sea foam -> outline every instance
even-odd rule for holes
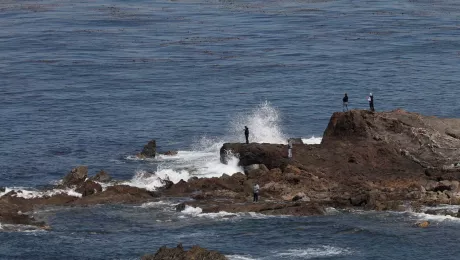
[[[277,253],[276,255],[281,258],[285,258],[290,259],[294,258],[305,259],[328,257],[343,255],[348,255],[352,252],[348,249],[336,247],[326,245],[326,246],[313,247],[304,249],[291,249],[284,252]]]
[[[2,193],[0,193],[0,198],[11,191],[15,191],[17,193],[13,196],[28,199],[37,198],[50,197],[55,195],[64,194],[75,197],[80,197],[83,195],[77,192],[76,193],[73,189],[67,188],[69,189],[56,189],[44,191],[30,190],[23,188],[19,188],[13,187],[15,188],[5,188],[5,191]]]

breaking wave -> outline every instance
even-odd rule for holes
[[[144,170],[138,170],[130,181],[125,182],[124,184],[152,190],[157,189],[165,184],[164,180],[168,180],[176,183],[182,180],[186,181],[192,177],[219,177],[225,174],[231,175],[237,172],[243,172],[243,170],[238,164],[238,160],[235,156],[226,164],[220,163],[220,149],[225,142],[244,142],[244,126],[248,126],[250,130],[249,142],[283,144],[287,144],[287,136],[282,132],[281,123],[281,116],[277,109],[271,106],[269,102],[264,102],[251,111],[249,114],[242,114],[236,115],[230,123],[228,132],[221,138],[203,136],[197,139],[188,151],[181,150],[175,155],[170,156],[164,155],[159,155],[154,159],[147,159],[147,161],[153,163],[157,168],[155,172],[151,172]],[[304,143],[311,144],[316,144],[321,142],[321,138],[312,136],[311,138],[303,138]],[[134,156],[130,156],[126,159],[133,160],[141,160]]]

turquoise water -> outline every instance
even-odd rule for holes
[[[276,142],[287,137],[321,136],[332,113],[341,110],[343,92],[348,92],[351,108],[367,108],[367,96],[373,92],[377,111],[399,108],[442,117],[458,117],[460,44],[458,40],[460,5],[457,1],[379,1],[227,1],[223,0],[195,1],[68,1],[7,1],[0,2],[0,115],[0,186],[34,188],[56,182],[75,165],[88,164],[91,174],[102,168],[117,178],[139,183],[138,173],[145,171],[167,173],[171,176],[209,176],[221,173],[223,168],[216,160],[219,143],[243,141],[241,125],[249,124],[255,141]],[[360,214],[307,218],[256,218],[247,215],[236,221],[197,221],[164,215],[161,221],[177,218],[178,227],[149,222],[148,216],[158,214],[158,207],[147,210],[145,219],[136,219],[132,207],[57,209],[47,219],[54,228],[52,232],[0,232],[2,258],[51,259],[59,257],[95,259],[108,258],[131,259],[165,244],[173,245],[180,241],[187,245],[196,242],[229,255],[241,255],[258,259],[307,259],[324,251],[339,252],[320,257],[339,259],[395,259],[422,258],[457,259],[458,252],[450,244],[458,235],[456,221],[442,220],[433,229],[421,230],[409,227],[413,219],[384,214]],[[156,139],[160,150],[181,150],[180,158],[150,162],[133,160],[132,156],[150,139]],[[357,228],[365,231],[341,234],[342,230]],[[206,234],[191,238],[186,235],[201,230]],[[267,233],[274,223],[281,228]],[[310,224],[317,228],[296,229]]]

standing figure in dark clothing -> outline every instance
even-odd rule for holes
[[[256,184],[258,183],[254,184],[253,189],[253,202],[258,202],[259,194],[259,190],[260,188],[258,184]]]
[[[343,99],[343,112],[345,112],[345,108],[347,112],[348,110],[348,98],[347,93],[345,93]]]
[[[244,132],[246,140],[246,144],[249,144],[249,138],[248,140],[249,136],[249,130],[247,126],[245,126],[245,128]]]
[[[374,98],[372,93],[370,93],[370,95],[368,99],[370,108],[370,109],[373,113],[375,111],[374,106]]]

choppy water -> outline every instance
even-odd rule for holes
[[[117,178],[129,180],[132,185],[154,188],[159,183],[155,177],[145,178],[145,172],[157,172],[157,176],[178,179],[193,176],[214,176],[239,170],[236,164],[225,167],[218,162],[217,150],[222,142],[243,141],[242,126],[248,125],[252,131],[251,140],[262,142],[282,142],[288,137],[321,136],[332,112],[341,110],[341,99],[344,92],[349,92],[351,108],[366,108],[368,92],[374,93],[376,110],[388,110],[400,107],[420,113],[450,117],[458,117],[460,48],[459,35],[460,2],[452,0],[426,1],[404,1],[386,0],[364,1],[338,0],[308,1],[238,0],[120,1],[98,0],[91,1],[49,0],[23,1],[3,0],[0,6],[0,186],[34,188],[57,181],[75,165],[87,164],[91,174],[102,168]],[[266,259],[301,259],[319,257],[342,259],[388,259],[427,258],[455,259],[459,252],[450,247],[450,238],[458,237],[455,221],[442,221],[434,228],[423,230],[409,228],[410,217],[382,214],[346,215],[312,218],[255,218],[247,215],[235,221],[215,221],[163,216],[160,220],[176,219],[173,226],[156,222],[160,210],[126,207],[58,209],[48,217],[54,230],[50,232],[0,232],[1,256],[5,258],[55,258],[62,255],[71,258],[134,258],[143,253],[153,251],[162,244],[172,245],[180,241],[189,244],[194,241],[227,254]],[[162,150],[180,150],[178,157],[147,161],[134,160],[133,156],[149,139],[156,139]],[[374,230],[335,235],[342,227]],[[296,225],[317,227],[297,230]],[[204,233],[191,239],[186,235]],[[279,228],[266,233],[275,224]],[[255,235],[241,235],[253,230]]]

